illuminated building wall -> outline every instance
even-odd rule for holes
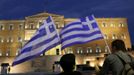
[[[40,13],[38,14],[26,17],[25,20],[0,20],[0,55],[3,56],[16,56],[18,51],[32,36],[42,23],[44,19],[45,19],[50,15],[52,16],[56,24],[57,30],[60,31],[60,29],[70,22],[72,22],[76,20],[77,19],[71,18],[64,18],[64,16],[52,14],[46,13]],[[127,25],[127,19],[125,18],[96,18],[97,21],[101,30],[104,35],[105,41],[103,40],[99,40],[84,44],[76,45],[67,48],[64,50],[68,53],[81,54],[89,54],[104,53],[108,53],[108,48],[106,45],[105,40],[109,46],[110,50],[111,48],[111,42],[116,39],[121,39],[124,41],[127,48],[131,48],[130,38]],[[63,50],[61,53],[60,46],[60,45],[52,49],[45,53],[47,55],[55,55],[60,54],[65,52]]]
[[[0,59],[2,59],[0,63],[6,62],[12,63],[14,56],[16,56],[21,47],[32,37],[35,32],[39,27],[42,23],[44,19],[51,15],[53,18],[57,28],[58,32],[60,31],[62,27],[70,22],[72,22],[76,20],[76,18],[64,18],[64,16],[54,14],[44,13],[40,13],[35,15],[25,17],[25,20],[0,20],[0,57],[1,57]],[[76,45],[69,47],[61,51],[60,48],[61,47],[60,45],[46,52],[45,55],[60,55],[65,53],[65,51],[68,53],[73,53],[77,55],[76,59],[77,57],[76,63],[79,64],[87,63],[89,60],[91,66],[94,66],[96,56],[97,57],[103,57],[105,56],[102,54],[107,53],[108,53],[108,49],[105,42],[106,40],[107,43],[111,50],[111,42],[116,39],[121,39],[124,41],[127,48],[131,48],[131,45],[130,38],[128,30],[127,19],[125,18],[96,18],[97,22],[98,23],[101,30],[104,35],[105,41],[104,42],[104,39],[93,41],[89,43]],[[21,65],[12,69],[12,72],[15,72],[15,69],[19,69],[23,71],[27,72],[27,70],[31,68],[32,67],[28,65],[33,63],[29,62],[26,64]],[[102,65],[104,57],[102,59],[100,59],[100,65]],[[21,67],[24,68],[28,67],[28,69],[22,69],[20,68]],[[10,57],[12,57],[11,58],[10,62],[8,61]],[[52,65],[52,62],[51,63]]]
[[[22,46],[23,43],[22,43],[24,39],[24,22],[26,21],[22,20],[0,20],[0,56],[16,56],[18,52],[18,51]]]

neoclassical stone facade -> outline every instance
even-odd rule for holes
[[[61,28],[62,28],[67,24],[76,20],[78,18],[64,18],[64,16],[62,15],[52,14],[44,12],[44,13],[35,14],[35,15],[25,17],[25,19],[23,20],[0,20],[0,59],[4,60],[0,62],[0,63],[7,62],[11,64],[13,60],[13,59],[18,53],[18,52],[23,46],[32,36],[42,23],[48,16],[52,16],[56,25],[58,32],[60,32]],[[45,52],[45,55],[52,56],[54,62],[56,58],[53,57],[53,55],[61,55],[67,53],[73,53],[77,55],[77,64],[84,64],[89,61],[94,61],[95,57],[104,57],[104,54],[107,54],[109,51],[109,47],[111,51],[111,42],[116,39],[122,39],[125,43],[127,49],[130,49],[131,47],[130,37],[128,29],[127,20],[127,18],[96,18],[96,20],[102,33],[103,33],[105,39],[98,40],[94,41],[84,44],[75,45],[67,48],[63,50],[60,49],[61,46],[60,45]],[[31,65],[33,65],[33,61],[29,61],[29,62],[26,66],[25,62],[23,66],[23,64],[20,64],[24,67],[28,66],[29,68],[28,64]],[[49,64],[52,65],[53,61]],[[44,56],[45,59],[48,56]],[[58,57],[57,58],[58,61],[60,56]],[[19,67],[15,67],[14,69],[17,68]],[[30,65],[30,69],[32,68]],[[7,60],[11,59],[10,60],[10,61]],[[15,70],[11,71],[14,72],[14,71]],[[41,58],[43,57],[42,55]],[[49,58],[51,58],[50,56]],[[101,59],[100,61],[102,61]],[[91,63],[90,65],[92,65]]]

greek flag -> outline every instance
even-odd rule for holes
[[[67,25],[65,25],[65,27],[61,30],[60,34],[61,40],[61,47],[62,45],[61,49],[63,49],[70,46],[77,44],[82,44],[93,41],[94,40],[102,39],[103,37],[99,28],[95,19],[93,15],[91,16],[90,16],[83,18],[80,19]]]
[[[36,32],[34,35],[25,45],[20,51],[19,54],[14,61],[12,65],[13,66],[21,63],[31,59],[37,56],[41,56],[39,55],[50,49],[58,45],[59,43],[60,45],[60,39],[58,34],[56,30],[56,28],[51,16],[50,16],[45,20],[44,20],[43,24],[44,22],[44,24],[40,26],[40,27]]]

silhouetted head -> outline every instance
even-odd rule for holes
[[[126,51],[125,42],[124,44],[123,40],[117,39],[113,41],[112,44],[112,50],[113,52],[121,50],[124,51]]]
[[[62,56],[60,60],[60,64],[62,68],[64,71],[64,72],[73,71],[75,64],[75,55],[73,54],[66,54]]]

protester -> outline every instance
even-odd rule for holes
[[[63,70],[64,71],[59,74],[60,75],[82,75],[80,72],[76,71],[74,71],[75,65],[75,55],[73,54],[66,54],[62,56],[60,60],[60,66],[61,66]]]
[[[99,71],[99,75],[107,75],[110,70],[111,70],[112,74],[113,75],[120,75],[122,71],[124,66],[122,62],[118,56],[119,56],[125,60],[126,61],[131,62],[131,58],[130,57],[126,51],[126,48],[124,42],[122,40],[116,39],[118,40],[114,40],[112,43],[112,54],[108,55],[105,60],[102,68],[100,72]],[[134,62],[134,59],[133,60]]]

